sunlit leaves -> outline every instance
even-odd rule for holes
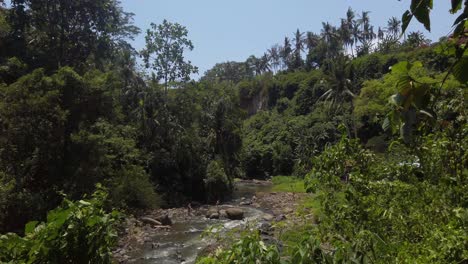
[[[385,131],[391,128],[394,133],[399,129],[401,135],[408,143],[410,139],[412,130],[417,122],[417,115],[421,113],[432,118],[432,114],[425,114],[430,112],[427,108],[431,99],[432,87],[435,84],[439,83],[439,81],[430,77],[429,76],[427,71],[423,66],[421,62],[417,61],[412,63],[404,61],[393,66],[391,75],[396,78],[395,85],[397,93],[390,97],[389,104],[392,110],[388,114],[382,126]]]
[[[197,73],[198,71],[197,67],[193,66],[190,61],[186,61],[184,57],[184,52],[187,50],[191,51],[194,48],[192,42],[187,38],[188,34],[188,30],[183,26],[177,23],[172,23],[166,20],[164,20],[162,24],[158,25],[151,22],[151,29],[148,29],[145,39],[146,41],[146,47],[141,53],[147,68],[150,68],[156,71],[157,80],[163,80],[165,85],[166,93],[170,82],[179,81],[185,82],[189,80],[192,73]]]
[[[402,21],[402,31],[405,32],[409,24],[413,17],[416,17],[417,20],[424,25],[425,28],[430,31],[431,30],[430,15],[429,17],[430,12],[433,7],[433,1],[431,0],[412,0],[410,8],[410,10],[408,10],[403,14]]]
[[[91,199],[74,202],[66,199],[61,206],[49,212],[45,223],[40,223],[36,221],[30,222],[25,227],[25,237],[20,237],[15,234],[8,234],[0,237],[0,262],[15,263],[106,263],[112,263],[111,252],[116,240],[115,224],[120,217],[119,213],[115,211],[109,213],[103,208],[107,197],[107,191],[98,186],[98,190],[93,194]]]
[[[468,56],[463,56],[465,57],[461,58],[459,62],[454,66],[453,70],[453,74],[457,79],[458,80],[463,83],[468,83]]]
[[[449,11],[452,13],[454,13],[461,9],[462,4],[463,0],[451,0],[452,9]]]

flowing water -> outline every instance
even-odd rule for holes
[[[234,228],[245,225],[249,222],[260,221],[264,213],[262,210],[248,206],[236,206],[244,199],[250,199],[257,192],[265,192],[270,191],[272,186],[268,185],[245,182],[241,182],[236,184],[232,200],[228,204],[220,205],[219,209],[225,209],[233,206],[244,209],[244,220],[229,220],[225,219],[213,220],[208,219],[203,216],[195,216],[185,221],[174,223],[171,230],[165,231],[160,231],[152,237],[152,243],[146,243],[142,249],[137,252],[135,263],[141,264],[158,263],[169,264],[178,263],[176,264],[184,263],[189,264],[194,262],[199,252],[209,245],[213,241],[208,238],[202,238],[201,235],[208,227],[215,225],[220,228],[221,233]]]

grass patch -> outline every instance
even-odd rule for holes
[[[305,198],[298,206],[297,211],[299,214],[302,213],[306,214],[306,213],[310,212],[316,216],[318,216],[320,213],[320,202],[315,197],[315,195],[313,195]]]
[[[306,192],[304,184],[304,180],[300,178],[291,176],[273,176],[272,179],[273,186],[272,191],[277,192],[287,192],[300,193],[304,193]]]

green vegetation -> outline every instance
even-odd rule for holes
[[[194,48],[185,26],[165,20],[159,25],[152,23],[146,32],[146,47],[138,52],[127,42],[141,31],[133,25],[133,14],[125,12],[116,0],[77,1],[47,0],[0,0],[0,233],[0,261],[10,263],[110,263],[120,214],[110,208],[130,212],[160,207],[184,206],[193,201],[212,203],[229,198],[235,179],[272,178],[275,192],[314,193],[299,206],[297,215],[314,212],[314,221],[285,229],[277,243],[264,243],[260,234],[247,230],[235,242],[198,261],[204,263],[461,263],[467,262],[468,184],[467,68],[468,1],[452,0],[452,13],[461,11],[455,20],[453,34],[432,44],[421,32],[404,32],[413,17],[429,29],[432,1],[414,0],[401,20],[392,16],[385,27],[375,27],[367,10],[358,14],[350,8],[337,26],[324,21],[320,32],[302,32],[298,29],[258,57],[252,55],[242,62],[218,63],[197,81],[189,79],[198,69],[183,57]],[[144,65],[138,65],[138,57],[143,57]]]
[[[62,205],[48,213],[46,222],[40,223],[36,221],[30,222],[25,226],[25,236],[21,237],[12,233],[7,234],[0,237],[0,262],[5,263],[112,263],[112,250],[117,241],[116,225],[120,219],[120,215],[117,211],[107,212],[105,205],[107,198],[107,191],[97,184],[97,189],[89,199],[73,202],[65,198]]]
[[[304,180],[300,178],[289,176],[274,176],[276,177],[272,177],[273,186],[272,191],[279,192],[286,192],[301,193],[305,193]]]

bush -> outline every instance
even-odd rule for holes
[[[233,264],[256,263],[281,264],[280,257],[278,248],[273,245],[266,245],[262,240],[258,231],[252,231],[248,230],[243,232],[240,239],[232,245],[229,249],[223,250],[219,248],[215,253],[210,256],[204,257],[198,260],[197,259],[197,264]]]
[[[207,200],[209,202],[213,202],[221,200],[228,194],[231,189],[231,182],[226,173],[223,164],[222,160],[218,159],[211,161],[207,167],[206,172],[206,177],[204,180],[206,190]]]
[[[408,148],[396,143],[391,144],[391,148],[385,159],[380,159],[368,151],[364,150],[357,142],[345,138],[337,145],[329,148],[314,160],[314,168],[307,177],[307,189],[316,193],[321,205],[321,218],[317,230],[297,250],[313,249],[323,257],[322,263],[346,263],[355,260],[373,263],[461,263],[468,258],[466,234],[468,219],[468,212],[466,208],[468,197],[467,167],[468,127],[460,129],[451,129],[421,138],[417,148]],[[328,244],[326,249],[316,245]]]
[[[107,191],[97,184],[97,189],[90,199],[73,202],[65,198],[61,206],[49,212],[45,223],[29,222],[25,227],[25,237],[10,233],[0,237],[0,262],[15,263],[112,263],[111,251],[117,240],[117,235],[115,227],[120,215],[117,211],[107,212],[104,205],[107,198]]]
[[[109,183],[110,187],[110,195],[112,203],[121,207],[140,208],[138,209],[159,208],[162,202],[160,197],[155,192],[154,187],[147,174],[142,167],[133,165],[125,167],[113,181]]]

